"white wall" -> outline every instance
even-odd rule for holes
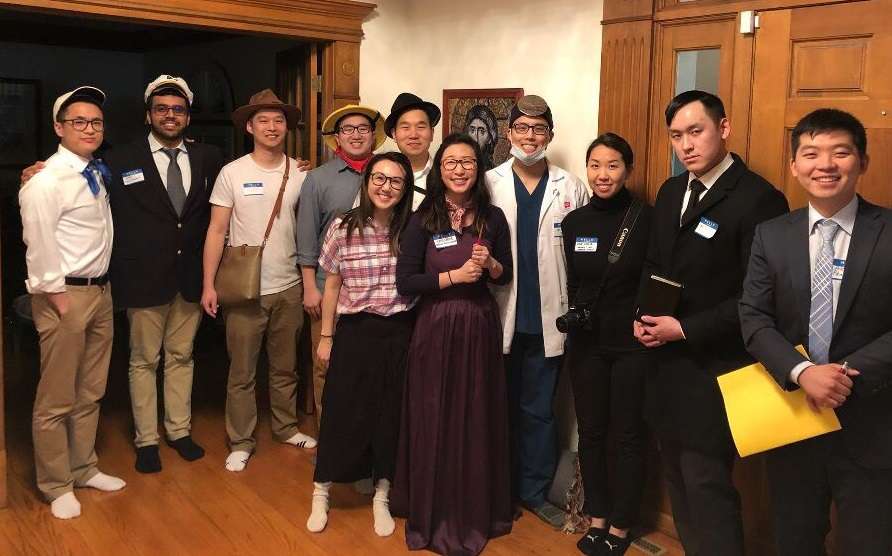
[[[552,107],[555,123],[555,138],[549,149],[549,159],[580,176],[584,175],[584,156],[587,145],[596,136],[600,68],[602,0],[553,0],[533,2],[521,0],[375,0],[378,7],[363,25],[365,36],[361,46],[360,91],[362,102],[378,107],[386,114],[398,92],[410,91],[441,106],[443,89],[522,87],[526,93],[542,95]],[[439,126],[435,134],[435,146],[442,139]]]

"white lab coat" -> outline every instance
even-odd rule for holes
[[[545,357],[553,357],[563,355],[565,336],[557,330],[554,320],[568,310],[566,267],[560,223],[569,212],[587,204],[590,195],[587,187],[575,176],[556,166],[548,164],[549,177],[540,212],[537,253],[539,265],[539,281]],[[515,328],[517,296],[517,211],[512,158],[487,172],[486,181],[490,191],[493,204],[502,209],[509,225],[513,258],[513,281],[503,286],[491,285],[491,290],[498,304],[503,328],[503,353],[509,354]]]

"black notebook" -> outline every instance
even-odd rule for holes
[[[636,313],[636,320],[642,315],[659,316],[674,315],[679,301],[683,285],[673,281],[657,275],[651,275],[644,287]]]

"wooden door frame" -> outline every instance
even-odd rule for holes
[[[134,21],[165,26],[185,26],[213,30],[291,38],[322,43],[327,61],[320,70],[323,84],[323,115],[310,110],[306,126],[316,126],[313,117],[320,117],[339,105],[359,101],[359,44],[363,36],[362,22],[376,8],[376,4],[347,0],[154,0],[150,2],[143,0],[0,0],[0,7],[39,13],[56,13],[111,20]],[[3,396],[4,372],[2,358],[0,356],[0,508],[7,507],[7,459],[4,422],[5,406]],[[2,336],[0,336],[0,354],[2,354]]]

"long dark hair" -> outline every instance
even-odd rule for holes
[[[474,211],[474,222],[478,235],[481,235],[491,204],[490,193],[485,181],[485,172],[482,165],[482,154],[478,143],[466,133],[453,133],[446,137],[435,154],[431,171],[426,184],[427,193],[425,198],[418,210],[424,227],[430,233],[438,233],[451,228],[451,224],[446,205],[446,188],[442,176],[441,164],[445,150],[452,145],[461,144],[469,146],[473,149],[477,163],[475,183],[470,188],[470,201]]]
[[[401,233],[409,219],[411,212],[414,184],[414,176],[409,159],[403,154],[399,152],[386,152],[372,156],[367,164],[363,173],[359,205],[345,213],[340,224],[340,228],[346,228],[346,239],[348,243],[352,240],[353,232],[357,230],[361,239],[365,225],[374,215],[375,208],[369,196],[370,177],[376,164],[382,161],[390,161],[399,165],[404,173],[403,195],[394,208],[389,225],[389,240],[391,254],[395,256],[399,254],[399,242]]]
[[[488,130],[489,140],[486,145],[481,147],[482,151],[484,164],[480,164],[478,158],[478,167],[482,167],[485,172],[494,166],[494,162],[493,158],[495,149],[499,139],[498,126],[497,120],[493,111],[485,105],[475,105],[467,112],[464,129],[466,133],[474,119],[479,119],[484,122]]]

